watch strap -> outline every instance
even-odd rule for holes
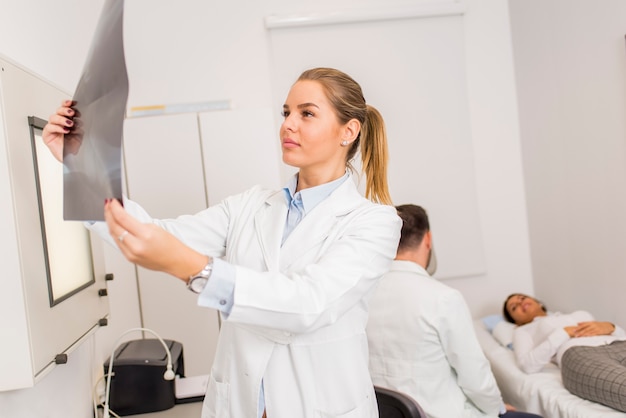
[[[200,293],[201,289],[197,289],[196,287],[193,287],[193,282],[197,280],[204,282],[204,287],[210,278],[212,272],[213,266],[213,259],[214,258],[210,257],[208,262],[203,268],[200,272],[194,275],[190,276],[187,282],[187,288],[195,293]]]

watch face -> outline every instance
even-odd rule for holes
[[[206,285],[208,281],[208,278],[199,276],[195,277],[194,277],[190,280],[189,287],[190,290],[196,293],[201,293]]]

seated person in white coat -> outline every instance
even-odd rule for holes
[[[582,398],[603,404],[626,413],[626,334],[622,328],[606,321],[596,321],[590,313],[582,310],[570,313],[548,312],[544,305],[534,298],[523,294],[512,294],[506,300],[503,307],[503,315],[508,321],[518,325],[514,332],[513,345],[517,362],[520,368],[527,373],[534,373],[539,371],[550,362],[557,364],[561,370],[563,385],[572,393]]]
[[[415,205],[401,205],[396,208],[403,222],[398,250],[390,271],[383,278],[370,302],[370,315],[367,327],[370,355],[370,371],[374,384],[403,392],[414,398],[430,418],[494,417],[537,417],[536,415],[519,412],[504,404],[488,361],[482,351],[475,335],[470,312],[460,292],[430,277],[425,269],[431,256],[432,240],[428,217],[424,209]]]
[[[353,417],[378,418],[378,407],[368,368],[366,327],[368,297],[393,260],[402,225],[390,200],[386,177],[387,143],[383,120],[378,111],[366,102],[360,87],[350,76],[335,69],[318,68],[305,71],[292,86],[283,105],[280,132],[283,162],[300,170],[283,189],[273,190],[254,187],[198,213],[165,220],[152,219],[137,203],[126,200],[123,208],[115,199],[104,204],[105,223],[93,226],[120,249],[127,259],[141,266],[171,274],[198,294],[198,304],[221,311],[222,325],[203,407],[202,418],[257,418],[266,413],[268,418]],[[65,140],[70,142],[77,123],[71,101],[66,102],[50,117],[42,138],[60,161]],[[360,153],[366,184],[366,198],[359,193],[351,173],[351,160]],[[242,140],[235,133],[223,141]]]

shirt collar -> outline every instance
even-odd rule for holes
[[[393,260],[390,270],[395,271],[407,271],[414,272],[427,277],[431,277],[427,271],[420,265],[412,261],[404,260]]]
[[[285,187],[283,188],[288,204],[299,195],[304,209],[304,214],[309,212],[342,184],[349,178],[349,174],[347,170],[346,172],[342,177],[327,183],[305,189],[298,192],[295,192],[297,185],[298,177],[298,173],[291,177]]]

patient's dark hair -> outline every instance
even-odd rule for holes
[[[420,245],[426,233],[430,231],[429,219],[425,209],[419,206],[411,204],[402,205],[396,206],[397,212],[403,222],[401,232],[401,237],[399,242],[398,251],[401,251],[408,248],[415,248]]]
[[[511,315],[507,309],[507,303],[510,299],[511,297],[519,295],[530,297],[535,300],[538,300],[529,296],[524,294],[518,293],[513,293],[508,296],[505,301],[503,305],[503,317],[509,322],[515,324],[515,322]],[[543,303],[538,301],[540,303],[541,307],[544,312],[548,312],[546,307]]]

